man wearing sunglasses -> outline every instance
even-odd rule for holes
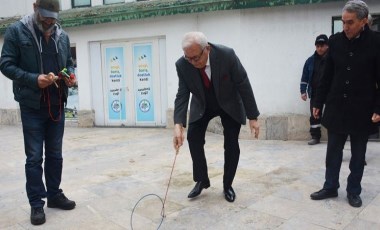
[[[184,130],[186,126],[188,105],[191,93],[190,113],[187,138],[193,163],[193,179],[196,183],[187,198],[197,197],[203,189],[207,189],[210,185],[204,149],[206,129],[210,120],[215,117],[219,116],[223,127],[224,141],[224,160],[223,192],[227,201],[235,202],[236,194],[232,187],[233,180],[237,169],[240,153],[238,139],[241,125],[246,123],[247,117],[252,134],[258,139],[259,127],[257,120],[259,113],[249,79],[245,70],[233,49],[220,45],[209,43],[202,32],[188,32],[182,40],[182,48],[185,54],[176,63],[179,85],[175,101],[174,120],[175,125],[173,143],[177,151],[184,143]]]
[[[5,33],[0,62],[0,69],[4,75],[13,81],[14,98],[19,103],[23,130],[26,159],[25,169],[26,181],[26,191],[31,209],[30,221],[34,225],[46,223],[45,214],[43,209],[45,202],[42,198],[47,198],[47,207],[52,208],[58,208],[66,210],[73,209],[76,204],[65,196],[60,188],[63,162],[62,153],[62,142],[65,122],[64,105],[67,101],[68,89],[76,83],[76,79],[74,75],[70,78],[56,76],[65,68],[72,74],[74,70],[72,57],[70,51],[70,42],[68,36],[57,23],[59,8],[59,0],[35,0],[33,13],[24,17],[10,26]],[[45,180],[41,179],[44,174]],[[44,167],[41,166],[44,160]]]

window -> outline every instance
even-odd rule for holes
[[[379,31],[380,33],[380,14],[375,14],[373,15],[372,16],[372,21],[370,27],[371,29],[375,31]]]
[[[117,3],[125,3],[125,0],[103,0],[104,4],[105,5]]]
[[[72,8],[83,7],[87,7],[91,6],[91,0],[72,0]]]
[[[342,31],[343,26],[341,16],[335,16],[337,17],[333,17],[332,20],[332,34],[334,34]]]
[[[338,32],[341,32],[343,28],[343,25],[341,20],[341,16],[337,16],[332,18],[332,34],[334,34]],[[370,27],[372,30],[376,31],[380,31],[380,14],[372,14],[372,23]]]

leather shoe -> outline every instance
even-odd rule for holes
[[[359,195],[349,194],[347,194],[348,201],[351,206],[354,207],[361,207],[362,205],[362,201]]]
[[[234,202],[236,197],[236,195],[232,187],[228,187],[230,188],[225,188],[224,191],[225,199],[229,202]]]
[[[52,208],[58,208],[64,210],[70,210],[75,208],[76,204],[74,201],[70,200],[62,193],[58,193],[58,194],[51,198],[47,200],[47,207]]]
[[[315,145],[320,143],[320,139],[313,139],[315,138],[311,139],[312,140],[308,141],[308,145]]]
[[[338,194],[337,190],[330,190],[326,189],[322,189],[318,191],[311,194],[310,196],[312,200],[322,200],[328,198],[337,197],[338,195]]]
[[[188,195],[188,198],[193,198],[201,194],[202,189],[208,189],[206,188],[210,187],[210,183],[209,181],[203,182],[204,181],[200,181],[196,182],[196,183],[194,187]]]

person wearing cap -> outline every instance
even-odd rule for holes
[[[307,143],[310,145],[314,145],[320,143],[321,133],[321,122],[320,118],[314,118],[312,111],[315,99],[316,91],[317,86],[323,73],[325,62],[326,55],[328,51],[328,38],[325,34],[321,34],[316,37],[315,44],[315,51],[312,56],[307,59],[304,65],[300,85],[301,99],[306,101],[309,95],[310,101],[310,128],[311,140]]]
[[[326,159],[325,181],[322,189],[310,195],[311,199],[316,200],[337,197],[340,185],[339,180],[340,169],[342,163],[343,149],[348,138],[350,138],[351,154],[349,165],[350,172],[347,179],[346,191],[348,203],[353,207],[362,207],[362,201],[360,195],[362,191],[361,182],[364,171],[366,149],[369,135],[376,132],[376,123],[380,121],[380,89],[376,86],[380,85],[380,40],[375,32],[369,29],[367,22],[369,9],[366,3],[359,0],[346,2],[342,12],[343,31],[331,36],[329,40],[329,51],[327,55],[324,73],[319,85],[313,110],[313,114],[317,119],[324,103],[325,107],[322,117],[322,123],[328,132]]]
[[[70,78],[58,78],[59,72],[65,68],[70,72],[74,72],[73,62],[70,50],[70,42],[68,36],[57,22],[59,9],[59,0],[38,0],[33,4],[34,12],[9,26],[5,32],[0,61],[0,71],[13,82],[14,99],[19,102],[24,139],[24,146],[26,157],[25,171],[26,179],[26,191],[31,209],[30,219],[33,226],[45,223],[44,203],[43,198],[47,198],[47,207],[68,210],[73,209],[77,203],[68,199],[60,188],[63,161],[62,154],[62,144],[65,121],[64,105],[67,101],[68,88],[77,83],[74,75]],[[41,166],[44,160],[44,167]],[[45,180],[41,179],[43,175]]]

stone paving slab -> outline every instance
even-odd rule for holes
[[[233,204],[225,201],[222,191],[223,163],[223,136],[208,132],[206,139],[206,155],[208,163],[211,186],[195,199],[189,200],[187,195],[194,185],[192,178],[192,164],[187,142],[181,149],[177,157],[165,207],[165,217],[160,229],[176,230],[265,229],[313,229],[317,230],[330,229],[380,229],[380,142],[369,142],[367,153],[367,162],[362,183],[363,190],[362,194],[363,204],[362,208],[353,208],[347,203],[345,189],[347,176],[349,172],[350,146],[346,144],[341,171],[339,197],[321,201],[310,200],[309,194],[321,188],[324,178],[324,166],[326,146],[325,142],[315,146],[309,146],[303,141],[240,140],[241,154],[238,171],[233,186],[238,198]],[[21,126],[0,126],[0,139],[2,143],[0,153],[0,229],[111,229],[131,229],[131,213],[138,200],[145,195],[154,194],[140,201],[133,216],[133,229],[156,229],[160,222],[162,204],[159,198],[164,199],[167,186],[175,155],[172,145],[172,130],[160,128],[83,128],[67,127],[65,131],[64,144],[64,167],[62,188],[67,196],[77,202],[77,207],[69,212],[45,207],[47,222],[41,226],[32,226],[29,219],[30,209],[25,192],[24,157],[22,130]]]

